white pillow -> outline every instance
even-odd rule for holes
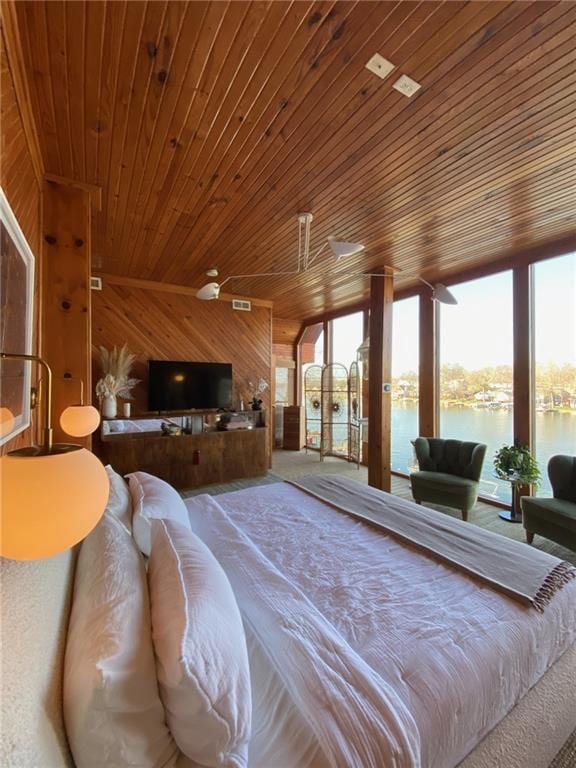
[[[190,529],[189,519],[186,507],[181,497],[173,487],[161,479],[147,473],[139,471],[128,475],[133,505],[133,535],[142,553],[149,557],[151,546],[151,519],[161,519],[166,518],[178,521]]]
[[[132,502],[130,493],[126,481],[119,474],[115,472],[110,464],[105,467],[110,485],[110,493],[105,512],[114,515],[122,524],[128,533],[132,536]]]
[[[63,702],[67,735],[77,768],[167,768],[176,762],[178,750],[168,730],[158,688],[152,642],[146,577],[143,559],[134,542],[115,517],[105,515],[82,544],[77,563],[73,598],[65,656]]]
[[[153,640],[157,663],[157,674],[169,728],[181,751],[200,765],[213,767],[228,766],[238,768],[246,767],[251,721],[251,695],[249,665],[242,619],[230,584],[224,571],[209,549],[192,531],[171,520],[153,520],[152,525],[152,549],[148,567]]]

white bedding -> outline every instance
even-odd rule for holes
[[[187,501],[192,526],[218,557],[233,584],[244,618],[269,656],[290,698],[314,733],[330,765],[380,768],[384,765],[448,768],[457,765],[527,692],[558,657],[576,641],[576,581],[562,589],[542,615],[399,543],[382,533],[352,520],[288,484],[278,484],[219,496],[216,500],[203,496]],[[265,768],[286,767],[274,761]],[[322,763],[322,753],[314,755]]]

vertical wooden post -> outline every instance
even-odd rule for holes
[[[513,273],[513,326],[514,332],[513,341],[514,359],[513,382],[513,412],[514,440],[521,444],[526,445],[532,448],[533,442],[533,331],[532,294],[532,267],[528,263],[514,268]]]
[[[391,491],[391,468],[390,464],[391,438],[391,399],[392,353],[393,285],[393,272],[386,267],[382,277],[371,277],[369,376],[369,411],[368,484],[386,491]]]
[[[297,340],[293,346],[293,355],[295,363],[293,398],[294,405],[299,406],[301,405],[302,377],[302,364],[301,345]]]
[[[420,290],[419,299],[419,436],[433,437],[438,435],[438,398],[439,394],[438,379],[438,311],[437,302],[431,300],[430,292],[428,288]]]
[[[323,323],[324,340],[323,349],[323,359],[324,365],[332,364],[333,360],[333,326],[332,321],[326,319]]]
[[[53,371],[53,413],[54,439],[58,442],[78,442],[90,448],[91,438],[70,438],[60,429],[59,418],[65,407],[80,402],[80,381],[84,383],[84,403],[91,403],[92,386],[91,373],[91,308],[89,283],[91,258],[91,202],[89,192],[81,188],[45,180],[43,188],[43,262],[42,353]]]

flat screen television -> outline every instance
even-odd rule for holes
[[[148,408],[152,411],[171,411],[175,410],[232,408],[232,365],[227,363],[188,362],[149,360]]]

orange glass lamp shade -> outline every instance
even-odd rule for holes
[[[90,405],[74,405],[66,408],[62,413],[60,419],[60,425],[63,431],[70,436],[79,437],[87,436],[96,430],[100,422],[100,414],[96,408]]]
[[[0,438],[3,437],[11,432],[14,426],[15,420],[13,413],[8,408],[4,407],[0,407]]]
[[[54,445],[49,454],[39,448],[23,449],[3,456],[0,460],[0,497],[1,505],[0,556],[18,560],[34,560],[50,557],[73,546],[81,540],[95,527],[105,510],[109,493],[109,481],[104,466],[91,452],[78,446]]]

